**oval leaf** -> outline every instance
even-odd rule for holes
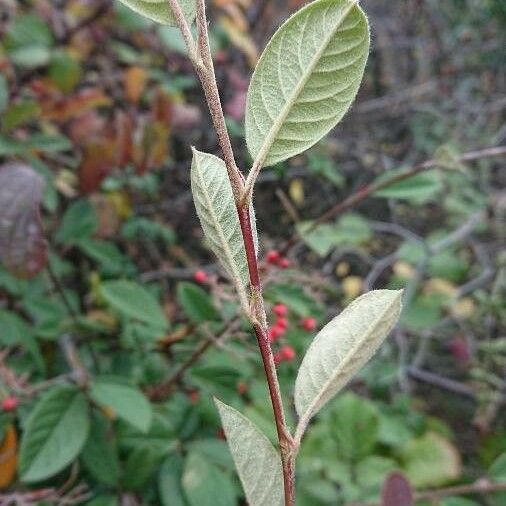
[[[54,388],[46,393],[37,404],[29,416],[21,443],[19,469],[22,482],[34,482],[43,480],[54,475],[66,467],[77,457],[84,445],[89,431],[89,416],[87,403],[84,394],[75,387],[67,386],[62,386]]]
[[[200,152],[194,149],[191,171],[191,186],[196,209],[206,238],[212,250],[218,258],[235,284],[242,301],[246,301],[246,289],[249,284],[249,276],[245,250],[239,220],[231,187],[224,162],[216,156]],[[256,230],[254,214],[251,210],[251,221],[256,242]]]
[[[249,420],[235,409],[215,399],[216,405],[219,411],[229,447],[237,469],[249,506],[280,506],[283,502],[283,490],[284,490],[282,469],[280,456],[266,436]]]
[[[300,426],[304,429],[310,418],[345,385],[358,370],[372,357],[394,326],[400,316],[402,291],[386,290],[377,290],[365,294],[355,300],[321,330],[310,346],[301,364],[295,384],[295,407],[301,419]]]
[[[39,207],[42,200],[44,183],[42,177],[28,166],[20,163],[11,163],[0,166],[0,260],[9,271],[15,276],[28,279],[32,278],[42,270],[47,263],[47,244],[43,236]]]
[[[163,310],[154,296],[140,284],[134,282],[123,280],[116,280],[102,283],[101,287],[101,294],[108,304],[114,309],[126,317],[134,319],[156,328],[167,329],[167,320]]]
[[[354,100],[362,78],[369,50],[369,28],[366,16],[358,6],[356,0],[318,0],[303,8],[285,22],[274,35],[261,57],[252,77],[248,93],[245,124],[247,142],[250,153],[259,166],[274,164],[302,152],[312,146],[332,129],[344,115]]]
[[[148,400],[140,390],[127,384],[114,382],[109,380],[98,380],[91,387],[90,394],[94,401],[103,406],[111,408],[117,416],[121,418],[142,432],[147,432],[151,426],[152,416],[152,409]]]
[[[175,26],[176,22],[168,1],[169,0],[119,0],[125,5],[137,13],[142,15],[158,23],[168,25]],[[187,20],[191,21],[195,18],[196,4],[195,0],[179,0],[179,3]]]

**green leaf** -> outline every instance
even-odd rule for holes
[[[193,149],[193,158],[191,170],[191,186],[196,209],[206,238],[212,250],[221,262],[234,283],[243,303],[247,305],[246,289],[249,284],[249,276],[245,250],[239,220],[231,187],[224,162],[220,159],[212,155],[203,153]],[[251,210],[251,219],[256,243],[256,230],[254,214]]]
[[[308,232],[307,231],[313,222],[302,222],[297,225],[297,230],[304,241],[311,249],[321,256],[325,256],[329,254],[331,250],[337,247],[352,246],[360,245],[371,239],[372,235],[372,230],[366,220],[359,215],[354,213],[348,213],[340,218],[338,222],[334,224],[321,224],[315,230]]]
[[[170,8],[168,0],[119,0],[124,4],[137,13],[146,17],[155,22],[167,25],[176,25],[175,19]],[[196,0],[178,0],[186,19],[191,22],[195,18],[196,4]]]
[[[181,481],[183,465],[182,458],[176,454],[168,457],[163,463],[160,469],[158,481],[158,485],[161,502],[163,506],[186,506],[181,486]]]
[[[210,463],[202,456],[196,453],[192,452],[187,457],[185,461],[182,479],[182,486],[187,500],[190,506],[234,506],[237,504],[232,484],[228,476],[215,466]]]
[[[449,497],[445,498],[440,501],[439,502],[439,506],[480,506],[480,503],[478,503],[474,501],[467,498],[455,496],[451,497]]]
[[[163,329],[167,329],[168,323],[165,314],[163,310],[154,296],[140,284],[131,281],[121,280],[115,280],[102,283],[100,288],[102,296],[110,306],[124,316],[147,324],[153,327]]]
[[[267,438],[250,420],[233,408],[215,399],[230,450],[233,457],[249,506],[277,506],[283,504],[283,477],[280,456]]]
[[[197,323],[214,320],[219,320],[221,317],[213,305],[211,296],[206,291],[192,283],[182,282],[177,285],[177,300],[191,320]]]
[[[369,29],[367,19],[355,0],[317,0],[304,7],[284,23],[273,36],[262,55],[253,74],[248,93],[245,122],[247,143],[250,153],[260,166],[274,164],[302,152],[312,146],[332,129],[342,118],[354,100],[361,81],[369,51]]]
[[[117,416],[123,419],[142,432],[146,432],[150,429],[153,414],[151,406],[148,400],[140,390],[127,384],[104,379],[95,381],[92,386],[90,391],[90,395],[94,401],[103,406],[107,406],[113,410]]]
[[[147,484],[149,480],[153,478],[162,458],[161,452],[156,448],[149,446],[140,446],[135,448],[129,455],[124,468],[122,479],[123,487],[128,490],[138,490]]]
[[[22,345],[31,354],[37,365],[41,371],[44,367],[44,362],[37,342],[34,337],[33,332],[29,325],[16,314],[0,308],[0,343],[4,346]]]
[[[423,436],[410,442],[402,452],[401,458],[403,462],[403,467],[411,483],[417,488],[426,487],[434,487],[446,484],[458,478],[461,473],[461,463],[459,454],[456,448],[446,439],[436,433],[428,432]]]
[[[499,482],[506,482],[506,452],[498,456],[494,461],[490,467],[489,472],[490,476],[494,481]]]
[[[71,92],[77,85],[80,82],[82,71],[81,67],[77,60],[73,58],[70,54],[64,51],[61,51],[54,54],[52,58],[48,73],[50,78],[62,92],[67,93]]]
[[[27,14],[16,17],[10,28],[6,38],[5,45],[8,53],[13,62],[17,65],[24,67],[33,68],[44,65],[50,60],[50,50],[53,40],[49,26],[41,18],[34,14]]]
[[[343,387],[351,378],[374,354],[397,322],[401,309],[401,301],[402,291],[386,290],[377,290],[365,294],[355,300],[319,332],[310,346],[301,364],[295,384],[295,406],[300,418],[299,429],[304,430],[311,417]]]
[[[56,235],[56,239],[59,243],[72,244],[83,240],[90,237],[95,231],[98,225],[98,218],[94,209],[87,199],[80,199],[69,206],[66,210],[59,228]]]
[[[394,199],[400,199],[413,200],[421,203],[425,202],[436,195],[442,188],[442,184],[440,175],[437,170],[433,170],[417,174],[411,177],[393,184],[375,192],[373,196]],[[381,181],[403,171],[390,171],[377,178],[374,184]]]
[[[84,394],[76,388],[71,386],[59,386],[51,389],[42,397],[30,414],[26,424],[26,428],[21,443],[19,469],[22,482],[34,482],[43,480],[56,474],[72,462],[78,455],[82,449],[88,436],[90,422],[87,403]]]
[[[110,423],[101,415],[95,414],[92,419],[90,435],[83,449],[81,458],[87,471],[93,476],[93,478],[101,483],[111,486],[117,485],[119,477],[119,466],[118,455],[113,432]]]
[[[368,456],[372,451],[378,439],[379,425],[379,413],[373,403],[350,393],[346,393],[337,400],[333,409],[330,428],[334,440],[338,447],[338,453],[341,458],[351,462],[355,462]]]
[[[4,75],[0,75],[0,113],[4,114],[4,112],[7,108],[9,97],[9,93],[8,84],[6,79]]]

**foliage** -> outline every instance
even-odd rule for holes
[[[378,502],[394,475],[416,496],[425,490],[486,483],[487,493],[451,494],[438,501],[440,505],[504,504],[505,435],[503,424],[505,344],[502,336],[504,260],[499,251],[501,206],[499,156],[475,154],[502,142],[500,32],[504,16],[501,2],[419,2],[414,10],[409,2],[356,3],[348,0],[317,0],[291,14],[301,2],[273,9],[271,3],[211,1],[209,32],[219,91],[239,168],[254,164],[246,183],[256,197],[239,220],[236,196],[228,181],[230,163],[221,156],[185,46],[167,2],[133,2],[109,2],[65,2],[5,2],[0,27],[0,500],[16,497],[25,504],[157,504],[181,506],[283,504],[279,437],[251,325],[263,325],[242,236],[245,216],[249,217],[255,254],[262,280],[269,333],[288,429],[295,429],[296,451],[311,417],[297,460],[297,505],[316,506]],[[256,43],[286,17],[261,56]],[[195,38],[195,2],[181,2]],[[374,36],[370,52],[367,10]],[[325,216],[351,197],[355,201]],[[381,344],[377,357],[360,369]]]

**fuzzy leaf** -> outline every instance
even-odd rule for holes
[[[216,156],[200,152],[193,148],[193,158],[191,170],[191,186],[196,209],[206,238],[212,250],[219,259],[236,286],[239,293],[244,303],[246,289],[249,284],[249,276],[245,250],[239,220],[231,187],[224,162]],[[255,217],[251,209],[251,221],[256,243],[256,234]]]
[[[261,166],[274,164],[302,152],[312,146],[332,129],[342,118],[354,100],[362,78],[369,50],[369,28],[366,16],[354,0],[318,0],[302,8],[279,28],[265,49],[253,74],[248,94],[245,125],[247,145],[252,156]]]
[[[355,300],[321,330],[310,346],[301,364],[295,386],[295,405],[301,419],[300,424],[304,429],[311,417],[343,387],[351,378],[375,353],[397,321],[400,315],[402,291],[386,290],[377,290],[365,294]]]
[[[280,506],[283,502],[283,493],[284,487],[280,456],[268,439],[250,420],[233,408],[215,399],[230,450],[236,466],[249,506]]]
[[[168,0],[119,0],[125,5],[137,13],[142,15],[160,24],[175,26],[176,24],[174,16],[170,8]],[[196,4],[195,0],[179,0],[179,3],[187,20],[191,21],[195,18]]]

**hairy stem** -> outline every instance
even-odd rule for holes
[[[263,362],[273,408],[280,449],[283,471],[285,499],[285,506],[293,506],[295,502],[294,475],[294,463],[293,440],[286,424],[282,399],[275,365],[268,335],[267,323],[259,274],[250,216],[249,207],[237,206],[238,213],[245,246],[248,265],[251,289],[251,310],[254,327]]]
[[[250,316],[256,335],[263,363],[273,409],[279,444],[283,470],[285,506],[295,506],[294,465],[295,453],[293,449],[293,440],[286,422],[276,369],[268,336],[268,328],[258,267],[257,254],[255,247],[249,209],[249,197],[244,202],[244,179],[236,164],[222,109],[210,51],[205,4],[205,0],[197,0],[197,17],[198,39],[196,44],[177,0],[168,0],[184,39],[193,65],[202,85],[215,130],[217,134],[237,208],[246,254],[249,272],[251,296],[250,303]]]

